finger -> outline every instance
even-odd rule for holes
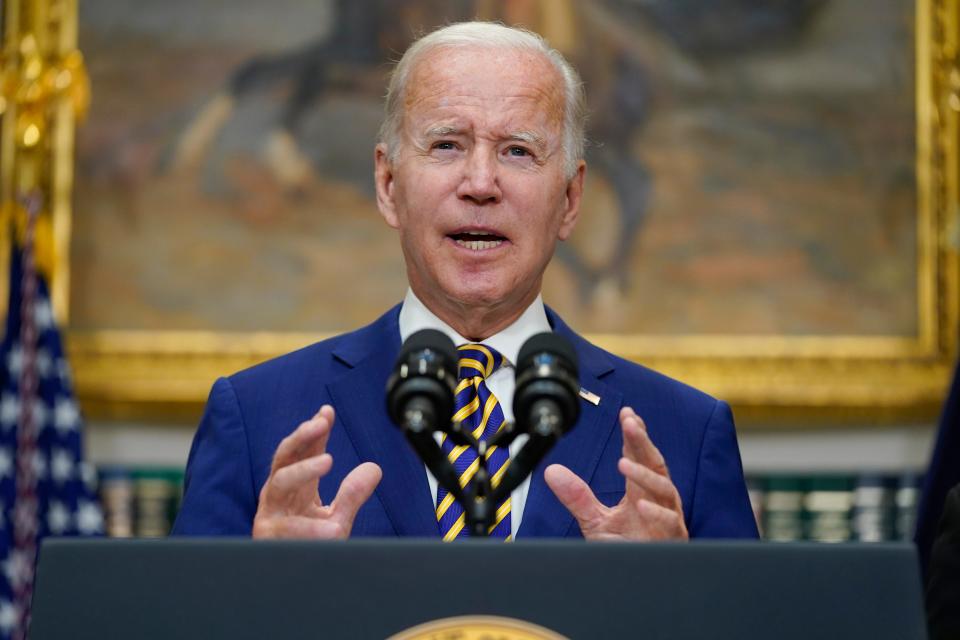
[[[603,516],[605,507],[596,498],[588,485],[565,466],[554,464],[547,467],[544,472],[544,479],[549,487],[564,506],[571,513],[581,526],[581,530],[590,528],[590,524],[596,521]]]
[[[662,454],[649,437],[646,427],[641,418],[634,413],[631,408],[625,408],[620,415],[624,439],[623,456],[640,463],[663,475],[668,475],[668,471]]]
[[[334,418],[333,408],[325,404],[312,418],[300,424],[295,431],[282,440],[278,446],[272,462],[271,473],[275,472],[279,469],[303,459],[324,453]]]
[[[271,510],[287,510],[291,508],[302,511],[317,503],[318,490],[317,485],[320,478],[328,473],[332,466],[332,457],[325,453],[286,466],[280,469],[268,479],[261,496],[264,508]]]
[[[354,519],[361,506],[369,499],[382,477],[382,471],[379,466],[371,462],[366,462],[353,469],[343,480],[331,507],[333,517],[343,529],[344,533],[343,537],[348,537],[352,528]]]
[[[635,426],[639,418],[631,407],[623,407],[620,412],[619,416],[619,420],[623,434],[623,444],[622,455],[631,459],[637,460],[641,454],[641,450],[635,446],[635,440],[630,438],[628,434],[632,434],[635,430]],[[645,431],[645,426],[641,420],[640,425]]]
[[[635,504],[648,532],[651,539],[674,540],[689,540],[689,535],[682,515],[672,510],[647,500],[641,499]]]
[[[671,509],[679,510],[681,506],[681,500],[674,484],[669,478],[659,474],[641,464],[625,458],[621,458],[618,463],[618,469],[631,484],[635,484],[642,492],[636,499],[643,498],[651,499],[658,504]]]
[[[284,467],[311,456],[311,450],[318,449],[317,445],[323,437],[325,431],[329,431],[330,426],[328,422],[319,410],[313,417],[302,423],[290,434],[281,441],[275,452],[271,467],[271,474]],[[316,451],[317,454],[323,451]]]
[[[317,481],[331,469],[333,461],[330,454],[325,453],[308,458],[282,468],[271,478],[271,487],[281,492],[287,492],[299,490],[305,483]]]
[[[620,409],[619,419],[623,436],[622,439],[622,456],[630,460],[636,460],[641,452],[634,446],[634,441],[631,437],[636,421],[638,417],[632,408],[633,407],[625,406]],[[627,492],[625,497],[628,503],[634,503],[645,496],[645,494],[640,486],[627,478],[625,490]]]

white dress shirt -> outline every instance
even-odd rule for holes
[[[500,332],[482,341],[486,345],[498,351],[503,357],[503,363],[486,381],[488,388],[498,399],[506,421],[514,421],[512,405],[515,385],[515,364],[521,347],[526,340],[538,333],[551,331],[541,296],[538,296],[515,322]],[[402,342],[417,331],[428,328],[440,330],[451,338],[457,346],[470,342],[431,312],[409,288],[399,314],[399,328]],[[521,521],[530,482],[528,476],[511,494],[511,535],[515,539]],[[520,435],[509,446],[510,457],[514,457],[527,439],[527,435]],[[437,497],[438,482],[427,468],[427,475],[435,510]]]

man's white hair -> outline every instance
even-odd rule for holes
[[[543,55],[562,76],[564,88],[564,112],[563,135],[564,169],[568,179],[573,176],[584,154],[585,138],[586,102],[582,81],[576,71],[557,50],[553,49],[540,35],[530,31],[493,22],[473,21],[452,24],[436,30],[420,38],[408,48],[394,69],[387,90],[384,119],[380,129],[379,138],[387,147],[390,160],[395,161],[400,147],[404,98],[410,75],[419,60],[428,52],[441,47],[481,47],[495,49],[531,51]]]

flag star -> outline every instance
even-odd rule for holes
[[[65,358],[59,358],[56,363],[57,373],[64,387],[69,387],[71,380],[71,371],[68,363]]]
[[[13,603],[3,598],[0,602],[0,630],[2,630],[3,634],[9,636],[18,623],[19,615],[17,608]]]
[[[79,427],[80,419],[79,411],[76,404],[71,398],[63,396],[59,396],[56,401],[54,412],[54,427],[63,434],[70,431],[75,430]]]
[[[50,302],[44,298],[35,303],[34,310],[35,323],[39,331],[44,331],[54,326],[54,318],[52,308]]]
[[[47,458],[42,451],[38,450],[33,453],[32,464],[33,470],[38,480],[44,479],[46,477],[48,470],[48,465]]]
[[[85,536],[103,532],[103,516],[100,508],[96,503],[86,500],[79,500],[76,517],[77,521],[76,527],[79,532]]]
[[[47,522],[49,531],[51,535],[61,535],[67,532],[71,526],[71,514],[64,504],[58,501],[51,501],[48,509]]]
[[[0,401],[0,425],[4,430],[8,430],[16,425],[19,420],[19,402],[17,396],[8,392],[4,392]]]
[[[13,477],[14,469],[14,463],[12,450],[8,447],[0,447],[0,479],[7,477]]]
[[[38,348],[36,356],[36,363],[38,375],[41,379],[46,378],[50,375],[53,366],[53,362],[48,350],[42,348]]]
[[[55,482],[62,484],[71,478],[74,472],[74,458],[70,451],[60,448],[55,448],[52,453],[51,460],[51,474]]]
[[[19,377],[23,363],[23,352],[19,343],[16,343],[11,349],[7,356],[7,366],[10,373],[11,377],[15,378]]]
[[[29,578],[33,567],[27,552],[13,549],[8,558],[4,563],[3,570],[10,584],[15,588],[25,583]]]

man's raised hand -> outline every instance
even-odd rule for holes
[[[333,407],[324,404],[313,418],[303,423],[280,443],[275,453],[270,474],[260,493],[257,511],[253,523],[253,538],[299,538],[340,539],[349,537],[356,513],[374,491],[382,476],[380,467],[370,462],[359,465],[344,478],[333,502],[329,505],[323,505],[318,494],[318,481],[332,469],[333,459],[325,450],[335,417]]]
[[[649,438],[644,423],[630,407],[621,409],[619,418],[623,434],[623,457],[619,460],[618,469],[626,480],[625,496],[615,507],[607,507],[598,500],[585,482],[564,466],[555,464],[548,467],[544,473],[545,480],[560,501],[577,520],[585,538],[597,540],[687,540],[688,535],[683,516],[681,498],[669,475],[663,456]]]

